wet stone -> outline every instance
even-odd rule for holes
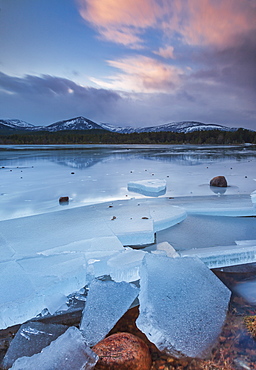
[[[148,347],[145,342],[141,339],[129,333],[116,333],[104,339],[92,348],[95,353],[99,356],[99,360],[95,367],[95,370],[120,370],[118,369],[127,370],[149,370],[151,367],[151,358],[150,353]]]

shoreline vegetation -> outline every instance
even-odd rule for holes
[[[0,135],[0,145],[12,144],[16,144],[20,145],[25,144],[93,144],[199,144],[242,144],[247,143],[256,144],[256,131],[252,131],[245,129],[239,129],[236,131],[222,131],[218,130],[200,131],[196,131],[189,133],[177,133],[168,131],[156,132],[133,133],[125,134],[109,132],[102,130],[65,131],[51,132],[47,132],[43,131],[39,132],[17,132],[13,134],[8,133]]]

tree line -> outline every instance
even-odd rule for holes
[[[12,134],[5,134],[0,135],[0,144],[32,144],[39,144],[43,145],[52,144],[132,144],[240,144],[249,143],[256,144],[256,132],[245,129],[239,129],[236,131],[221,131],[217,130],[201,131],[196,131],[189,133],[159,132],[155,132],[133,133],[125,134],[110,132],[103,130],[73,131],[43,132],[23,132]]]

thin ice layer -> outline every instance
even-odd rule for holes
[[[138,288],[131,284],[124,282],[119,282],[95,280],[91,283],[81,322],[80,327],[86,342],[90,347],[94,345],[104,338],[117,322],[129,308],[138,294]]]
[[[2,365],[3,368],[6,369],[10,368],[16,360],[20,357],[26,356],[29,357],[37,353],[41,352],[41,350],[55,340],[66,331],[68,327],[63,325],[47,324],[32,321],[24,324],[22,324],[11,343],[3,360]]]
[[[226,314],[230,297],[230,291],[221,282],[199,259],[193,258],[172,258],[150,254],[146,254],[141,270],[141,278],[140,282],[141,288],[139,296],[140,306],[140,313],[136,323],[139,329],[145,333],[150,341],[154,343],[160,350],[175,356],[204,357],[212,346],[218,337],[225,319]]]
[[[22,357],[15,361],[14,365],[10,368],[13,370],[30,370],[34,369],[47,370],[71,370],[69,369],[78,370],[84,369],[88,370],[93,368],[98,359],[97,355],[89,348],[85,345],[84,339],[80,331],[75,327],[70,327],[65,333],[60,336],[48,346],[44,348],[41,352],[30,357]]]
[[[173,205],[177,205],[184,208],[188,214],[193,214],[213,216],[228,216],[232,217],[251,216],[256,216],[256,208],[253,202],[253,192],[251,196],[243,194],[235,195],[224,195],[202,196],[180,197],[175,198],[169,201]]]

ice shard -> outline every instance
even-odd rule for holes
[[[220,333],[225,319],[230,297],[230,292],[224,284],[197,258],[172,258],[151,254],[147,254],[144,259],[141,269],[140,292],[139,296],[140,306],[140,313],[136,323],[139,329],[147,335],[148,339],[156,345],[158,349],[176,357],[188,356],[189,357],[205,357],[210,349],[214,344]]]
[[[130,282],[138,280],[140,279],[139,272],[140,266],[146,252],[140,250],[136,250],[127,247],[123,252],[116,255],[109,259],[107,263],[110,268],[110,275],[113,280],[117,282],[125,281],[126,282]]]
[[[84,339],[80,331],[75,327],[70,327],[65,333],[60,336],[48,346],[44,348],[41,352],[30,357],[25,356],[16,360],[11,368],[13,370],[30,370],[34,369],[47,370],[71,370],[69,369],[78,370],[84,369],[88,370],[93,368],[98,359],[97,355],[85,344]]]
[[[87,345],[91,347],[104,338],[122,316],[129,308],[138,294],[138,289],[132,284],[121,282],[94,280],[90,285],[89,291],[80,326],[80,329],[84,336]]]
[[[11,343],[3,360],[2,365],[3,369],[9,369],[17,359],[24,356],[30,357],[35,354],[41,352],[41,350],[55,340],[66,331],[69,327],[63,325],[47,324],[32,321],[24,324],[20,327],[14,338]]]

